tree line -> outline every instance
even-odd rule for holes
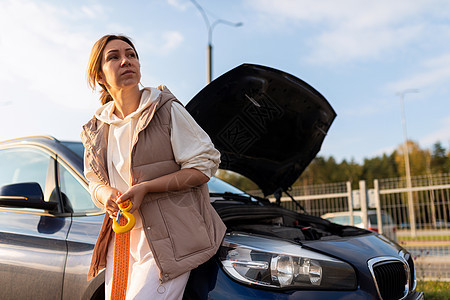
[[[369,185],[375,179],[402,177],[406,176],[405,168],[404,149],[404,144],[397,147],[391,154],[386,154],[371,158],[367,158],[360,164],[352,160],[351,161],[343,160],[339,163],[331,156],[329,157],[317,156],[292,186],[299,186],[332,183],[350,181],[354,187],[358,186],[360,180],[366,180]],[[408,139],[407,143],[408,148],[411,176],[434,174],[450,173],[450,149],[445,149],[441,142],[436,142],[431,149],[421,149],[418,143]],[[258,189],[255,183],[246,178],[233,173],[220,170],[216,176],[232,184],[245,191]]]

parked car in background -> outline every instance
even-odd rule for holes
[[[397,231],[397,227],[393,221],[392,217],[386,212],[382,211],[381,216],[383,235],[384,235],[394,241],[397,241],[396,233]],[[350,212],[346,211],[347,212],[338,212],[328,213],[321,216],[323,218],[335,223],[343,225],[351,225]],[[380,232],[377,217],[376,210],[367,210],[367,229],[376,232]],[[363,215],[362,211],[352,211],[353,217],[353,225],[360,228],[364,228],[363,219]]]
[[[436,219],[435,228],[438,229],[445,229],[450,228],[450,222],[448,222],[442,219],[438,219],[437,221]]]
[[[416,279],[413,258],[404,248],[375,232],[351,226],[340,225],[321,218],[283,208],[261,197],[249,195],[213,176],[209,183],[212,204],[228,228],[221,247],[215,257],[192,271],[184,295],[185,300],[220,299],[423,299],[423,293],[416,291]],[[87,182],[83,175],[83,147],[80,142],[64,142],[51,137],[37,136],[0,142],[0,282],[2,299],[104,299],[104,272],[87,282],[87,273],[92,252],[103,218],[104,211],[94,206],[90,198]],[[323,96],[303,81],[286,73],[258,65],[242,65],[221,76],[206,87],[187,105],[187,109],[210,136],[221,153],[221,168],[241,173],[257,183],[266,196],[288,189],[316,155],[335,116],[334,111]]]

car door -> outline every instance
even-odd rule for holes
[[[72,214],[72,225],[69,233],[67,237],[67,242],[68,252],[65,271],[63,294],[63,299],[89,299],[97,292],[96,296],[105,299],[97,293],[104,293],[104,275],[103,273],[88,282],[87,277],[93,249],[95,245],[104,217],[104,211],[94,205],[89,192],[88,187],[81,174],[64,161],[58,158],[58,181],[63,201],[65,204],[66,210],[70,210]]]
[[[64,269],[67,250],[66,239],[71,223],[71,215],[64,213],[62,206],[58,204],[56,211],[47,211],[43,209],[9,207],[4,205],[0,207],[0,290],[1,299],[61,299]],[[59,201],[58,191],[56,187],[55,176],[56,161],[53,153],[45,148],[31,145],[29,146],[10,146],[5,149],[0,149],[0,187],[10,184],[28,182],[38,182],[43,191],[45,201]]]

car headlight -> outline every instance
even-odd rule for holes
[[[349,264],[331,257],[305,249],[298,245],[285,241],[272,239],[240,233],[231,233],[226,235],[219,253],[219,258],[226,273],[234,279],[245,284],[262,286],[270,288],[281,288],[349,290],[355,289],[357,285],[356,276],[353,268]]]

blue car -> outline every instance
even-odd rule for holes
[[[192,271],[185,292],[184,299],[423,299],[423,293],[416,291],[416,278],[412,256],[398,244],[374,232],[355,227],[336,224],[315,216],[282,208],[279,201],[319,151],[324,138],[336,115],[326,99],[308,84],[289,74],[263,66],[244,64],[224,74],[200,91],[185,107],[210,136],[221,155],[221,169],[237,172],[256,182],[266,197],[252,196],[215,177],[208,182],[212,204],[227,226],[227,233],[216,256]],[[0,142],[0,299],[104,299],[104,272],[87,282],[87,274],[94,245],[102,223],[104,212],[92,203],[83,173],[83,145],[79,142],[67,142],[43,135]],[[278,201],[271,203],[265,198],[272,194]]]

